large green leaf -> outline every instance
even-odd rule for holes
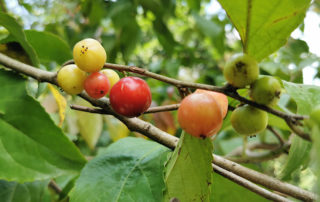
[[[13,180],[20,182],[30,181],[34,180],[45,179],[71,172],[77,172],[82,168],[86,161],[82,155],[72,142],[70,142],[60,129],[54,123],[39,103],[26,93],[25,84],[24,80],[18,75],[8,71],[0,70],[0,89],[1,93],[0,106],[0,179]]]
[[[243,44],[244,52],[245,52],[254,57],[259,61],[275,51],[285,44],[292,31],[304,20],[305,13],[309,6],[311,0],[268,0],[264,1],[260,0],[218,0],[227,13],[240,35]]]
[[[288,158],[285,165],[281,171],[280,175],[280,179],[287,180],[291,178],[291,174],[298,169],[308,160],[308,156],[310,152],[311,147],[311,143],[296,136],[292,138],[292,143],[290,149]]]
[[[59,64],[63,64],[65,62],[70,59],[72,59],[71,51],[69,45],[59,37],[51,33],[47,32],[42,32],[34,30],[26,30],[25,33],[28,41],[35,50],[40,60],[40,62],[46,64],[50,62],[55,61]]]
[[[293,98],[297,105],[297,113],[307,115],[311,113],[312,109],[316,106],[320,104],[320,87],[312,85],[309,85],[297,84],[289,82],[283,81],[283,82],[285,89],[289,95]]]
[[[164,162],[167,157],[169,150],[161,145],[144,139],[128,137],[120,140],[108,147],[105,152],[89,162],[82,171],[79,178],[76,183],[75,189],[70,193],[70,202],[92,202],[109,201],[107,202],[120,201],[126,202],[133,201],[156,201],[154,202],[162,201],[162,192],[164,188],[163,172],[164,166]]]
[[[308,85],[298,84],[283,81],[284,86],[286,91],[297,104],[297,114],[310,114],[314,106],[320,104],[320,87]],[[291,174],[295,171],[301,167],[301,166],[306,160],[310,153],[311,143],[302,139],[299,137],[295,136],[292,141],[292,145],[290,149],[288,158],[286,163],[280,175],[284,179],[289,179]]]
[[[48,180],[46,181],[38,181],[21,184],[20,184],[16,182],[10,182],[2,180],[0,180],[0,196],[1,202],[43,202],[43,200],[45,193],[45,188],[46,190],[48,184]]]
[[[210,138],[202,139],[194,137],[188,134],[182,134],[179,141],[178,145],[175,150],[171,157],[166,166],[166,172],[165,179],[166,187],[165,196],[166,202],[174,198],[178,199],[180,201],[191,201],[195,202],[199,201],[204,202],[209,200],[211,190],[212,178],[212,149],[213,151],[212,143]]]
[[[0,12],[0,25],[6,28],[10,33],[21,45],[22,46],[29,56],[34,66],[39,66],[39,61],[37,55],[35,51],[27,40],[26,37],[26,36],[22,28],[17,22],[14,18],[7,14],[2,12]]]
[[[245,202],[252,201],[267,202],[268,200],[258,195],[253,192],[249,191],[245,188],[215,173],[213,174],[212,195],[212,200],[210,201],[225,202],[235,201],[238,202]]]

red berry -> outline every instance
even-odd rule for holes
[[[113,109],[119,114],[129,117],[136,117],[140,115],[146,111],[150,106],[152,100],[151,95],[150,89],[147,83],[143,80],[139,78],[135,77],[125,77],[118,81],[112,88],[110,92],[110,102]]]
[[[84,88],[88,95],[93,98],[98,99],[106,95],[108,92],[110,88],[110,84],[108,79],[103,73],[95,72],[90,75],[87,78],[84,83]]]
[[[184,129],[187,133],[196,137],[201,137],[203,138],[211,136],[218,132],[222,125],[222,115],[221,110],[219,105],[214,98],[214,97],[207,93],[203,93],[199,92],[200,93],[194,93],[189,95],[183,99],[178,110],[178,121],[182,129]]]

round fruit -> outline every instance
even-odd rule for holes
[[[57,81],[60,87],[66,92],[70,94],[78,94],[82,92],[84,88],[84,82],[87,76],[87,74],[76,66],[75,64],[69,64],[71,65],[67,65],[61,68],[57,75]]]
[[[250,91],[250,97],[256,102],[260,104],[269,105],[276,105],[280,97],[281,91],[281,85],[280,83],[276,78],[268,76],[266,76],[256,80],[251,86]]]
[[[317,105],[312,111],[310,115],[310,120],[317,124],[318,125],[320,125],[320,105]]]
[[[216,101],[212,96],[206,93],[194,93],[189,95],[183,99],[178,110],[178,121],[182,129],[184,129],[187,133],[192,135],[196,137],[203,137],[203,138],[211,136],[216,132],[211,132],[222,126],[221,125],[222,121],[222,115],[219,104]]]
[[[99,72],[103,73],[103,74],[108,78],[110,83],[110,87],[112,88],[116,82],[117,83],[120,80],[119,75],[113,70],[109,69],[105,69]]]
[[[93,98],[98,99],[106,95],[108,92],[110,88],[110,84],[108,79],[104,74],[97,72],[95,72],[90,75],[87,78],[84,83],[84,88],[88,95]]]
[[[258,64],[255,59],[245,54],[235,54],[226,65],[223,72],[225,78],[231,85],[235,87],[242,88],[250,84],[255,81],[258,77],[259,73],[259,69]]]
[[[268,116],[266,112],[258,109],[249,105],[244,105],[237,108],[232,112],[231,117],[231,123],[236,132],[240,134],[247,135],[253,135],[262,131],[266,128],[268,121]]]
[[[223,119],[226,115],[228,110],[228,100],[227,96],[221,93],[205,90],[199,89],[198,89],[194,92],[197,93],[207,93],[213,97],[214,97],[216,101],[219,105],[222,113],[222,117]]]
[[[103,66],[106,61],[107,56],[105,51],[101,44],[96,40],[95,39],[87,38],[76,43],[73,49],[73,57],[75,62],[78,67],[84,71],[89,72],[96,72],[100,70]]]
[[[143,80],[139,78],[135,77],[126,77],[119,80],[112,88],[110,92],[110,102],[113,109],[119,114],[129,117],[136,117],[140,115],[146,111],[150,107],[152,99],[150,89],[147,83]]]

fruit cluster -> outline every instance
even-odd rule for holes
[[[178,113],[178,121],[182,129],[183,129],[190,134],[197,137],[208,137],[217,133],[220,129],[222,125],[222,119],[226,116],[228,108],[228,99],[224,94],[197,89],[193,94],[189,95],[182,100]],[[229,84],[236,88],[243,88],[250,85],[249,95],[254,102],[264,105],[272,106],[278,103],[281,92],[281,84],[276,78],[269,76],[261,76],[259,79],[259,69],[258,64],[255,59],[245,54],[237,54],[227,63],[224,69],[224,75]],[[268,120],[268,116],[266,112],[249,105],[241,105],[234,110],[231,115],[231,123],[233,127],[239,134],[246,135],[253,135],[262,131],[267,127]]]
[[[102,69],[106,61],[107,57],[105,50],[100,43],[96,40],[90,38],[77,42],[73,49],[73,56],[75,64],[67,65],[61,68],[57,75],[57,81],[60,87],[66,92],[73,95],[78,94],[85,90],[89,96],[95,99],[98,99],[103,97],[109,93],[111,107],[119,114],[129,117],[135,117],[140,115],[150,107],[151,103],[151,93],[149,87],[145,81],[136,77],[127,77],[120,79],[118,74],[114,71],[110,69]]]
[[[257,103],[270,106],[276,105],[280,97],[281,91],[281,86],[280,82],[276,78],[269,76],[259,76],[259,69],[258,64],[255,59],[245,54],[237,54],[227,63],[224,69],[224,75],[228,83],[237,88],[243,88],[250,85],[249,95],[251,99]],[[262,131],[266,128],[268,121],[268,116],[266,112],[258,109],[254,107],[247,105],[241,105],[234,110],[231,115],[231,123],[233,127],[239,134],[248,135],[253,135]]]

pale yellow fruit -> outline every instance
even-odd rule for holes
[[[99,72],[103,73],[109,80],[110,84],[110,88],[112,88],[114,84],[118,82],[120,79],[119,75],[113,70],[111,69],[104,69]]]
[[[71,65],[67,65],[61,68],[57,75],[57,81],[60,87],[66,92],[70,94],[78,94],[82,92],[84,88],[84,80],[85,80],[87,76],[86,72],[85,72],[80,69],[74,64],[69,64]]]
[[[95,72],[100,71],[106,61],[107,57],[105,50],[102,46],[97,40],[89,38],[87,38],[76,43],[73,49],[73,57],[76,64],[79,68],[86,72]]]

